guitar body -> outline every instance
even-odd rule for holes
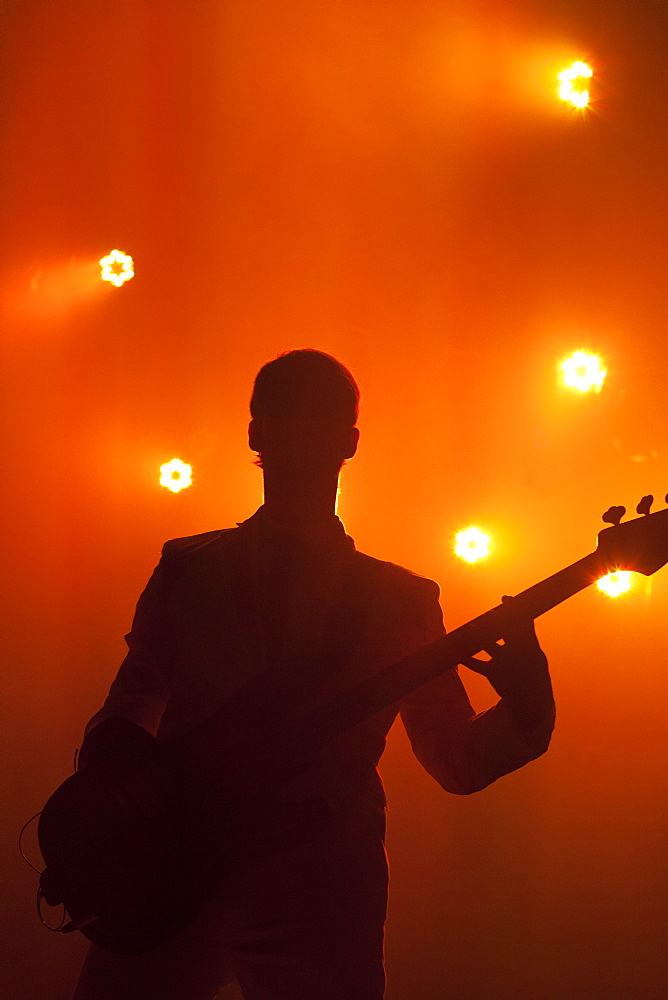
[[[225,782],[219,772],[217,785],[211,779],[219,770],[215,756],[210,756],[208,769],[202,769],[199,754],[189,758],[184,746],[193,739],[191,734],[185,742],[155,746],[148,762],[122,768],[93,762],[72,775],[49,797],[38,822],[38,839],[46,866],[40,878],[40,893],[49,905],[63,904],[70,919],[62,931],[80,930],[90,941],[111,952],[129,954],[145,952],[167,941],[191,920],[213,893],[224,888],[230,864],[300,843],[321,831],[330,819],[325,801],[316,798],[290,804],[273,800],[263,782],[249,773],[242,782]],[[218,728],[218,715],[205,722],[199,736],[206,742],[207,729]]]
[[[71,920],[66,930],[80,929],[93,943],[116,953],[135,953],[151,949],[173,935],[191,919],[205,897],[187,828],[185,811],[177,808],[174,801],[149,817],[126,807],[118,797],[124,775],[93,763],[70,776],[44,805],[38,827],[38,836],[46,867],[40,879],[41,893],[49,905],[63,904]]]

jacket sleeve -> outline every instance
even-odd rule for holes
[[[503,775],[515,770],[544,753],[549,744],[554,723],[554,704],[551,697],[537,706],[538,724],[529,731],[523,731],[514,720],[513,708],[502,698],[490,709],[476,714],[456,669],[448,669],[444,674],[425,685],[404,700],[400,712],[414,752],[419,761],[445,790],[459,794],[469,794],[485,787]],[[438,597],[440,588],[430,581],[422,613],[425,644],[435,641],[445,633]]]
[[[125,638],[129,650],[111,686],[107,697],[100,711],[93,716],[86,728],[86,736],[101,722],[110,718],[117,717],[136,724],[155,736],[170,694],[170,680],[174,658],[175,644],[167,600],[170,554],[168,542],[162,552],[161,558],[138,602],[130,633]]]

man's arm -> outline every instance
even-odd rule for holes
[[[547,661],[537,641],[532,621],[516,615],[511,602],[504,600],[508,607],[508,629],[503,644],[492,644],[487,652],[491,659],[485,661],[473,656],[465,665],[485,675],[501,697],[493,707],[476,715],[457,672],[451,669],[407,698],[402,705],[401,712],[414,752],[427,771],[447,790],[460,794],[467,794],[482,789],[498,778],[520,767],[544,753],[548,746],[554,724],[555,712]],[[437,587],[433,583],[424,618],[425,643],[433,641],[444,634]]]
[[[129,649],[100,711],[95,714],[86,726],[85,737],[79,756],[80,765],[84,766],[92,760],[109,759],[133,759],[143,755],[156,733],[170,693],[170,681],[174,655],[174,642],[171,623],[167,605],[168,553],[165,546],[160,560],[138,602],[130,633],[125,638]]]

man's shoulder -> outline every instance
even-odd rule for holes
[[[422,595],[439,595],[440,589],[436,582],[398,564],[380,559],[356,550],[356,556],[364,574],[373,577],[390,589]]]
[[[163,547],[163,555],[177,558],[190,556],[209,551],[213,548],[224,548],[232,542],[238,533],[238,527],[213,530],[188,536],[179,537],[168,540]]]

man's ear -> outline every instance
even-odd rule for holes
[[[359,439],[359,430],[356,426],[349,430],[347,445],[344,455],[344,459],[349,459],[353,457],[357,450]]]
[[[248,435],[249,447],[252,451],[261,452],[261,438],[260,429],[257,421],[251,420],[248,427]]]

